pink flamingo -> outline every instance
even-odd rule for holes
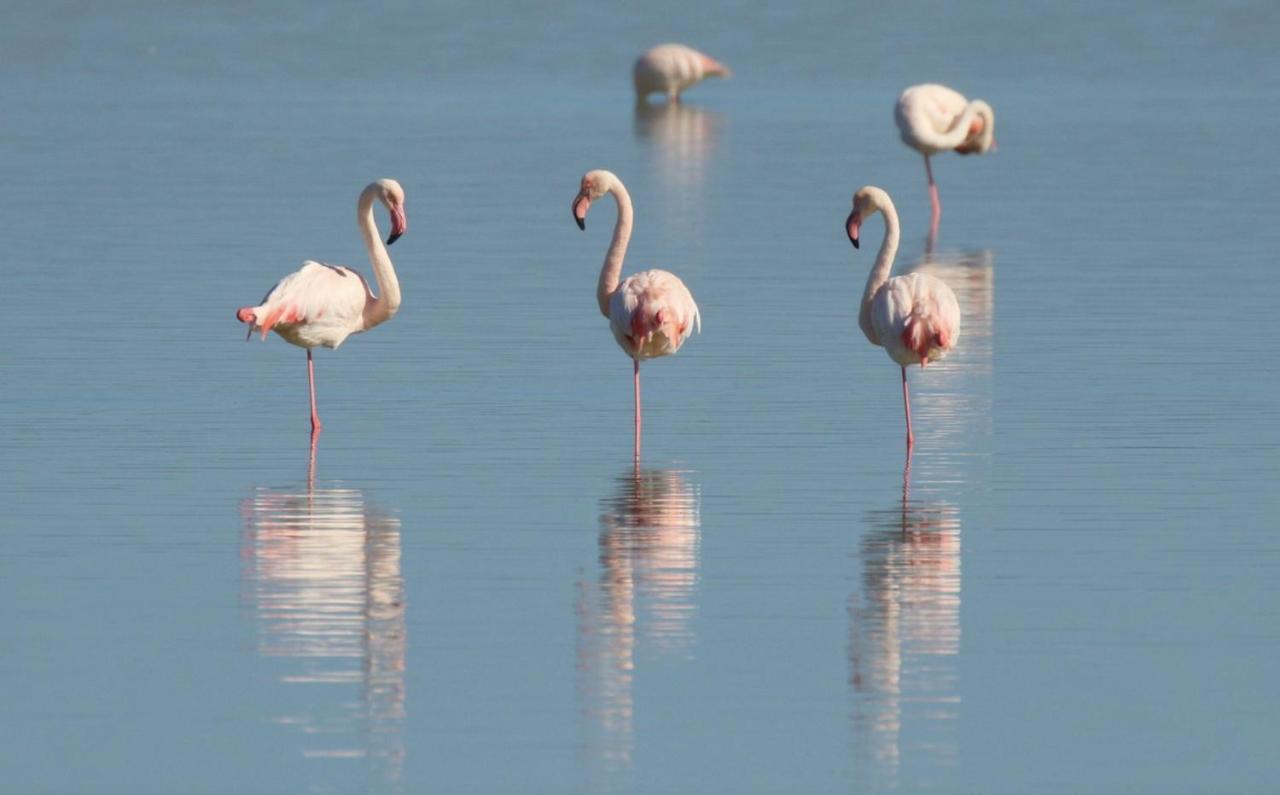
[[[923,273],[913,273],[889,278],[900,237],[899,221],[893,202],[885,191],[877,187],[865,186],[854,195],[852,211],[846,222],[847,234],[854,247],[858,249],[860,227],[867,218],[879,211],[885,217],[885,236],[866,283],[859,314],[859,325],[871,343],[884,347],[889,356],[900,365],[907,430],[907,446],[909,452],[914,444],[905,366],[918,363],[922,366],[943,358],[959,340],[961,320],[957,299],[945,282]]]
[[[727,66],[698,51],[684,45],[671,43],[654,47],[638,58],[633,69],[634,84],[638,102],[643,102],[650,93],[663,93],[672,102],[679,102],[681,92],[708,77],[730,78],[731,72]]]
[[[368,185],[360,194],[357,205],[357,222],[366,246],[380,293],[376,297],[363,278],[353,269],[307,260],[299,270],[283,278],[268,293],[259,305],[242,307],[236,313],[237,320],[250,325],[249,335],[260,330],[263,340],[272,329],[287,342],[307,349],[307,358],[313,438],[322,428],[316,405],[312,349],[318,346],[337,348],[349,335],[368,330],[390,319],[402,303],[400,287],[389,255],[380,238],[373,212],[373,201],[379,200],[390,213],[391,231],[385,245],[392,245],[407,229],[404,207],[405,194],[399,183],[390,179],[382,179]]]
[[[994,112],[988,104],[981,100],[970,101],[956,91],[938,84],[921,84],[904,89],[895,107],[895,119],[904,143],[920,152],[924,158],[932,208],[931,236],[935,238],[941,213],[941,206],[929,159],[931,155],[950,150],[963,154],[980,154],[996,149],[994,134]]]
[[[618,344],[633,361],[635,458],[640,458],[641,412],[639,361],[676,353],[696,328],[700,332],[700,313],[691,293],[680,279],[670,272],[656,269],[639,272],[620,282],[620,275],[633,224],[633,208],[629,194],[619,178],[608,170],[593,170],[583,176],[580,189],[572,204],[572,213],[579,228],[585,230],[585,219],[592,202],[612,192],[617,203],[618,214],[611,242],[599,276],[597,298],[600,311],[610,322],[610,328]]]

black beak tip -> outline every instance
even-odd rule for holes
[[[585,219],[579,218],[575,216],[575,221],[579,229],[585,231]]]
[[[855,249],[861,248],[860,247],[859,239],[851,237],[850,240]]]
[[[388,246],[393,244],[401,237],[401,233],[391,233],[386,242]]]

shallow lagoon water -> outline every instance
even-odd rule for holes
[[[74,2],[5,11],[0,256],[12,332],[0,359],[0,595],[7,606],[0,669],[5,789],[38,792],[397,792],[1258,791],[1275,778],[1276,493],[1280,462],[1272,264],[1280,190],[1269,143],[1280,130],[1276,11],[1267,6],[898,5],[884,8],[687,6],[442,9],[396,4],[209,7],[145,2],[107,8]],[[396,176],[408,191],[409,233],[392,248],[406,300],[394,321],[316,358],[324,433],[309,460],[303,352],[276,340],[246,344],[232,313],[308,257],[368,268],[352,220],[358,189],[377,176]],[[638,473],[630,462],[630,372],[592,301],[612,216],[603,204],[582,234],[567,213],[581,173],[611,168],[631,189],[638,216],[627,268],[670,267],[694,290],[706,325],[676,358],[645,366],[645,452]],[[874,221],[856,253],[841,230],[854,189],[873,182],[894,195],[905,227],[898,268],[926,267],[957,289],[966,325],[954,355],[911,376],[918,441],[906,485],[897,369],[856,330],[856,304],[880,234]],[[890,108],[903,85],[939,79],[996,107],[999,152],[979,158],[939,157],[935,168],[945,209],[938,242],[926,253],[927,196],[920,159],[897,142]],[[643,46],[676,37],[729,62],[735,78],[693,88],[684,107],[633,110],[626,69]]]

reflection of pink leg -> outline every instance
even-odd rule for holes
[[[909,452],[913,448],[914,442],[909,401],[909,395],[905,367],[901,367],[902,379],[902,386],[907,429],[907,447]]]
[[[638,358],[634,362],[634,456],[637,463],[640,457],[641,443],[641,426],[642,422],[640,390],[639,365]]]
[[[323,427],[317,412],[315,392],[313,359],[311,349],[307,349],[307,354],[310,397],[311,413],[311,423],[313,435],[321,430]]]
[[[907,450],[903,476],[902,499],[901,525],[904,538],[907,534],[908,522],[909,497],[912,451],[910,446]]]

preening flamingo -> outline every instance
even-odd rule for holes
[[[363,278],[356,271],[344,266],[334,266],[309,260],[297,271],[281,279],[257,306],[246,306],[237,310],[237,319],[250,325],[249,335],[260,330],[263,340],[272,329],[287,342],[307,349],[307,360],[313,437],[322,427],[316,406],[312,349],[318,346],[337,348],[349,335],[371,329],[391,318],[401,305],[400,287],[388,252],[380,238],[373,211],[373,201],[380,201],[390,214],[391,232],[385,245],[393,244],[408,229],[404,208],[405,194],[399,183],[391,179],[380,179],[367,186],[360,194],[357,205],[357,223],[365,243],[380,293],[376,297]]]
[[[938,84],[921,84],[904,89],[895,107],[895,119],[904,143],[920,152],[924,158],[932,208],[931,237],[936,237],[941,206],[929,159],[931,155],[950,150],[963,154],[981,154],[996,148],[994,133],[994,111],[983,99],[970,101],[956,91]]]
[[[960,335],[961,319],[957,300],[952,290],[941,280],[923,273],[913,273],[889,278],[900,239],[899,220],[893,202],[883,189],[867,185],[854,194],[852,211],[846,222],[846,230],[853,247],[859,248],[860,226],[875,212],[882,212],[885,220],[885,236],[866,284],[859,312],[859,325],[870,342],[883,347],[901,369],[908,451],[914,444],[905,366],[918,363],[923,367],[944,357],[956,344]]]
[[[731,73],[728,67],[706,55],[685,45],[671,43],[656,46],[638,58],[633,69],[634,84],[638,101],[643,101],[651,93],[665,94],[670,102],[679,102],[681,92],[708,77],[730,77]]]
[[[585,219],[592,202],[610,193],[614,195],[618,210],[613,236],[599,276],[597,298],[600,311],[610,322],[611,331],[622,350],[633,359],[635,457],[640,455],[641,417],[639,366],[641,360],[674,354],[700,325],[699,310],[689,290],[678,277],[667,271],[655,269],[638,272],[620,282],[620,275],[633,224],[633,208],[629,194],[619,178],[608,170],[593,170],[583,175],[580,189],[571,206],[573,216],[579,228],[585,230]]]

